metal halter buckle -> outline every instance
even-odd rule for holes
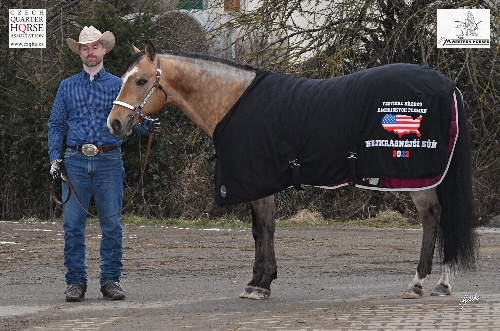
[[[97,155],[98,151],[98,147],[92,144],[84,144],[86,145],[82,145],[81,150],[86,156],[93,156]]]

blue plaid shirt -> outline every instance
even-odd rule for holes
[[[66,146],[77,146],[89,143],[99,146],[120,146],[122,142],[121,138],[114,137],[110,132],[107,126],[107,118],[122,85],[121,79],[107,72],[103,67],[94,77],[91,82],[89,74],[85,70],[62,81],[57,92],[48,123],[48,152],[51,162],[62,157],[63,140],[66,133]],[[149,134],[147,127],[147,119],[140,125],[136,125],[133,129],[142,134]]]

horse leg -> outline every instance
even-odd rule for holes
[[[431,296],[441,296],[450,295],[451,293],[451,286],[449,280],[449,267],[445,264],[442,269],[442,275],[436,286],[432,292],[431,291]]]
[[[270,287],[273,280],[277,278],[277,270],[274,246],[275,218],[275,212],[274,195],[251,202],[252,220],[252,232],[255,243],[255,257],[253,269],[253,277],[245,289],[240,295],[241,298],[262,299],[268,298],[271,292]]]
[[[441,207],[435,189],[427,189],[429,190],[415,191],[410,193],[417,210],[423,229],[423,236],[420,257],[415,277],[408,287],[402,298],[412,299],[419,298],[423,295],[423,283],[427,275],[431,273],[432,267],[432,262],[441,213]]]

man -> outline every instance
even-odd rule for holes
[[[78,42],[68,37],[67,44],[72,51],[80,56],[83,63],[83,71],[62,81],[56,96],[48,123],[48,151],[51,163],[51,174],[53,178],[68,179],[74,190],[69,199],[63,206],[65,241],[64,252],[66,272],[66,302],[83,301],[87,287],[87,277],[85,259],[85,230],[88,206],[93,195],[99,215],[102,234],[100,253],[101,259],[100,286],[104,298],[115,300],[125,299],[124,292],[119,283],[122,265],[122,228],[120,222],[120,214],[122,203],[124,171],[120,148],[122,141],[110,134],[106,122],[113,103],[122,85],[121,79],[109,73],[104,69],[103,56],[113,49],[116,40],[110,31],[102,33],[94,27],[84,27],[80,34]],[[159,121],[155,119],[148,119],[134,128],[141,134],[157,133],[159,129]],[[61,159],[63,142],[65,134],[67,147],[65,151],[64,164]],[[62,193],[64,197],[68,196],[69,189],[67,183],[63,181]],[[83,206],[75,199],[76,194]]]

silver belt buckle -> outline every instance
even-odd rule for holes
[[[84,144],[81,149],[83,153],[87,156],[93,156],[97,155],[98,151],[98,147],[92,144]]]

